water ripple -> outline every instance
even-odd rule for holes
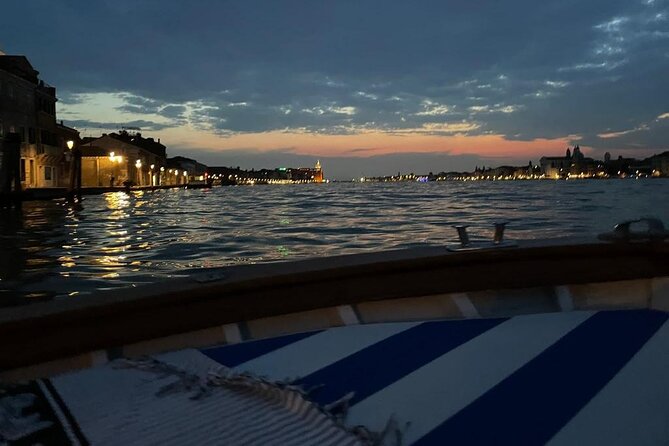
[[[97,290],[159,281],[168,277],[180,276],[201,268],[380,250],[452,243],[455,235],[452,224],[468,224],[472,234],[490,237],[493,221],[510,221],[509,236],[522,239],[577,235],[592,235],[610,228],[616,221],[654,214],[669,223],[669,180],[614,180],[602,181],[481,182],[328,184],[275,187],[270,186],[217,188],[210,190],[165,190],[127,194],[120,192],[85,198],[84,209],[73,208],[63,201],[26,203],[22,212],[0,210],[0,306],[4,295],[39,291],[62,296],[80,296]]]

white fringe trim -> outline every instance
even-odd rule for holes
[[[156,396],[160,397],[175,393],[192,392],[190,398],[195,400],[207,397],[216,386],[252,394],[265,400],[269,403],[283,406],[284,408],[305,418],[314,410],[326,417],[338,428],[353,436],[365,446],[401,446],[403,442],[403,431],[407,428],[401,429],[393,416],[389,419],[383,431],[376,433],[363,426],[348,427],[344,424],[350,401],[354,395],[353,391],[336,401],[324,406],[309,400],[308,396],[315,388],[306,391],[300,387],[281,381],[273,381],[245,372],[237,372],[230,368],[222,366],[202,377],[150,357],[136,359],[119,359],[112,362],[114,368],[130,368],[156,374],[159,378],[176,377],[176,381],[160,388]]]

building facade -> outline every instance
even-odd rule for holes
[[[166,147],[152,138],[145,138],[139,133],[118,132],[120,133],[103,134],[100,138],[87,138],[83,140],[80,147],[82,154],[82,187],[91,187],[122,186],[127,183],[138,186],[154,186],[162,183],[161,172],[165,172],[166,162]]]
[[[193,183],[199,183],[207,181],[208,177],[208,168],[207,166],[192,159],[180,156],[167,159],[167,165],[166,170],[163,174],[165,184],[174,185]]]
[[[660,154],[655,155],[649,158],[653,176],[669,176],[669,150]]]
[[[59,144],[56,119],[56,89],[38,78],[39,72],[34,69],[26,57],[0,54],[0,140],[10,133],[17,133],[21,141],[20,175],[22,188],[51,187],[62,186],[61,181],[66,164],[63,149]]]
[[[292,169],[289,169],[289,178],[294,181],[314,182],[319,183],[324,182],[324,175],[322,167],[320,161],[318,160],[314,168],[304,167]]]

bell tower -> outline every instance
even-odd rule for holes
[[[314,179],[313,177],[314,182],[323,182],[324,180],[323,172],[320,160],[317,160],[314,170],[315,170]]]

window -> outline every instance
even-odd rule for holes
[[[28,132],[28,141],[30,144],[34,144],[36,142],[35,139],[36,139],[35,130],[33,127],[29,127]]]
[[[0,137],[1,139],[4,135],[4,129],[2,120],[0,120]]]
[[[19,134],[20,134],[21,142],[26,142],[26,136],[25,127],[20,127]]]
[[[26,166],[25,159],[22,158],[20,161],[20,178],[21,182],[25,182],[26,178]]]
[[[45,166],[44,169],[44,179],[47,181],[51,181],[52,179],[52,167],[48,166]]]
[[[56,146],[57,144],[56,139],[56,135],[53,133],[49,132],[46,130],[42,130],[40,131],[41,143],[47,145]]]

